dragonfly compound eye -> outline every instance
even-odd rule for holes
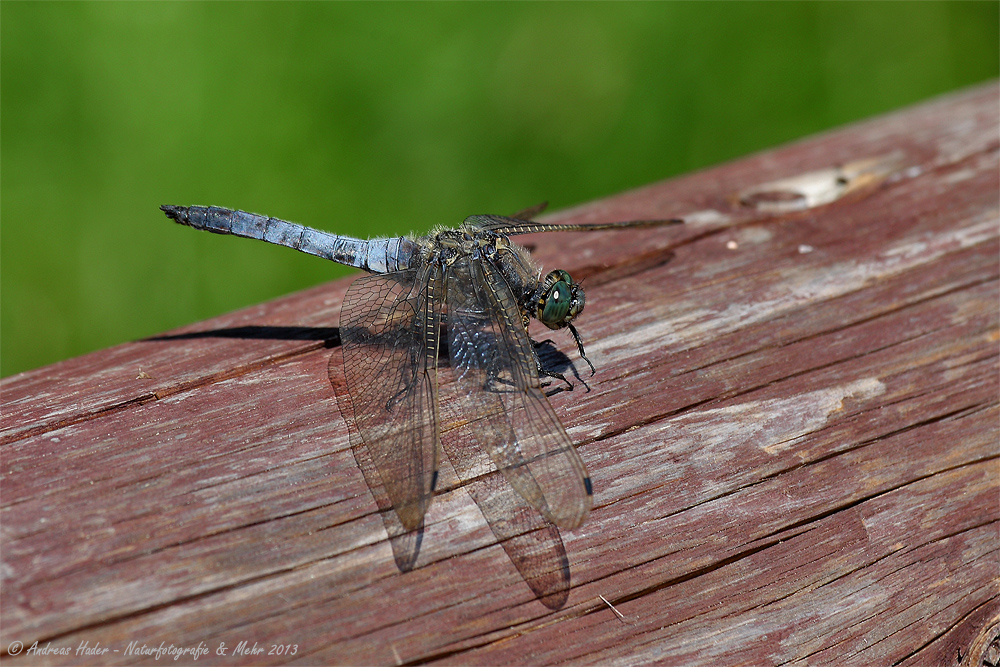
[[[584,308],[584,295],[582,290],[572,279],[568,272],[561,270],[551,271],[546,277],[545,283],[547,287],[542,298],[537,302],[536,318],[546,326],[553,329],[563,328]]]

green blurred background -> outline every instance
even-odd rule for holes
[[[469,213],[509,212],[547,199],[557,209],[723,161],[831,127],[890,110],[998,75],[998,2],[771,3],[116,3],[2,2],[0,17],[0,375],[7,375],[212,316],[344,275],[347,269],[266,244],[200,233],[169,223],[157,208],[161,203],[222,205],[261,212],[352,235],[398,234],[458,222]]]

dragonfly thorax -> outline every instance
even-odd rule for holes
[[[463,258],[478,259],[482,257],[494,260],[499,249],[508,250],[511,244],[504,238],[494,233],[483,230],[469,230],[463,229],[443,229],[436,232],[422,241],[425,249],[424,260],[430,262],[437,261],[448,267]]]
[[[424,261],[439,262],[445,266],[451,266],[463,258],[479,261],[485,260],[496,266],[519,303],[526,327],[529,316],[533,316],[550,329],[561,329],[571,325],[572,320],[584,309],[585,299],[582,287],[574,281],[568,272],[560,269],[551,271],[541,281],[537,278],[539,274],[526,249],[510,241],[507,237],[471,225],[456,229],[442,229],[426,238]]]

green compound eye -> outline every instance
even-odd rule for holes
[[[562,270],[556,270],[551,272],[546,276],[545,283],[548,287],[537,305],[536,315],[539,321],[549,328],[556,329],[566,326],[583,308],[583,292],[566,271]]]
[[[565,318],[569,311],[570,299],[570,292],[568,284],[561,280],[551,286],[545,298],[544,305],[540,319],[545,324],[554,323],[561,323]]]

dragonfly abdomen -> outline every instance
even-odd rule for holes
[[[409,268],[410,261],[417,249],[416,244],[404,237],[363,240],[322,231],[291,222],[248,212],[217,207],[163,205],[161,209],[172,219],[181,224],[215,233],[232,235],[261,240],[290,248],[374,273],[386,273]]]

